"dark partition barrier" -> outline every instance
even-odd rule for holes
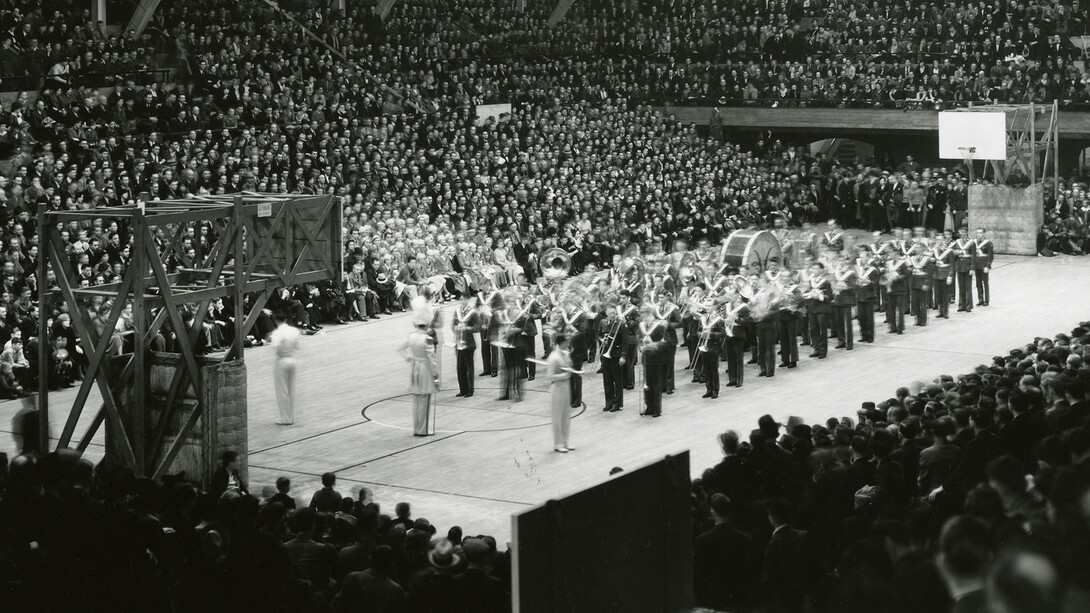
[[[691,527],[689,455],[687,451],[633,471],[621,473],[610,480],[559,500],[553,500],[513,517],[513,600],[516,613],[591,613],[651,611],[667,613],[688,610],[692,607],[692,531]]]

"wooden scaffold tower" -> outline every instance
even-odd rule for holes
[[[115,207],[78,211],[38,211],[41,250],[37,279],[46,280],[51,268],[56,283],[39,282],[39,357],[38,362],[40,449],[49,450],[49,335],[46,306],[62,298],[88,364],[56,446],[84,451],[105,423],[108,459],[125,465],[138,476],[158,477],[168,473],[182,449],[189,446],[191,455],[204,455],[201,462],[187,464],[188,469],[205,472],[215,452],[206,441],[224,434],[211,419],[219,399],[216,369],[229,365],[235,370],[231,393],[241,398],[241,420],[236,414],[233,429],[241,428],[245,445],[245,369],[242,344],[273,292],[285,287],[328,280],[340,283],[342,275],[341,206],[338,198],[327,196],[246,193],[147,203],[137,207]],[[67,253],[60,231],[70,223],[88,224],[117,222],[131,249],[131,260],[118,282],[80,287],[77,266]],[[233,309],[233,336],[224,340],[226,350],[200,356],[197,346],[211,303],[221,299]],[[169,266],[186,255],[182,250],[195,227],[204,226],[215,240],[203,255],[187,266]],[[121,344],[114,330],[127,306],[131,306],[132,337]],[[77,439],[77,429],[95,387],[101,400],[95,414]],[[194,443],[191,434],[203,416],[206,444]],[[165,352],[154,341],[168,335],[174,340],[171,351]]]

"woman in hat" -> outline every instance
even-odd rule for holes
[[[415,436],[427,436],[435,434],[430,425],[431,397],[439,388],[439,367],[435,339],[427,332],[431,321],[426,316],[426,312],[422,310],[414,313],[414,329],[399,350],[401,354],[410,364],[410,393],[413,397],[414,414],[413,421]]]

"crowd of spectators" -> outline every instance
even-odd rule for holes
[[[296,498],[289,479],[282,476],[262,492],[251,493],[239,471],[238,454],[226,452],[207,492],[177,478],[138,479],[125,470],[92,465],[73,451],[43,455],[28,451],[8,462],[4,456],[0,478],[0,592],[6,606],[29,611],[221,611],[324,612],[405,611],[498,613],[510,609],[510,557],[491,536],[466,534],[456,525],[441,533],[426,518],[413,516],[410,504],[402,502],[385,511],[365,487],[355,496],[341,496],[332,472],[322,476],[323,485],[308,501]],[[28,437],[36,414],[24,413]]]
[[[13,2],[0,9],[0,91],[38,90],[46,86],[53,88],[80,85],[91,87],[102,87],[120,84],[126,77],[147,83],[152,80],[153,51],[148,40],[142,37],[138,40],[129,31],[118,35],[108,33],[104,22],[92,20],[89,8],[66,2]]]
[[[986,102],[1061,101],[1065,106],[1090,102],[1085,73],[1075,61],[1085,56],[1069,39],[1085,30],[1086,8],[1076,3],[929,3],[796,2],[710,3],[697,0],[575,3],[557,27],[545,26],[553,5],[531,1],[523,12],[513,5],[482,0],[397,2],[384,20],[371,2],[350,3],[345,15],[301,1],[288,6],[288,13],[276,13],[261,3],[177,2],[157,17],[161,30],[169,32],[184,72],[199,80],[234,81],[239,73],[265,70],[277,74],[315,73],[316,78],[338,79],[346,72],[391,89],[372,93],[374,107],[412,103],[426,108],[484,102],[625,99],[718,104],[763,104],[813,106],[928,108]],[[322,41],[314,43],[297,23]]]
[[[725,458],[692,482],[695,604],[720,610],[935,612],[940,611],[1085,611],[1090,594],[1084,563],[1090,549],[1090,322],[1067,333],[1037,339],[965,374],[901,388],[887,400],[863,403],[858,413],[808,425],[797,417],[782,425],[766,414],[748,436],[729,431],[719,437]],[[308,504],[294,495],[287,477],[257,493],[249,490],[234,452],[225,453],[206,493],[177,478],[138,479],[124,469],[92,465],[72,452],[38,453],[34,447],[34,412],[23,414],[24,451],[0,472],[0,563],[5,601],[23,610],[172,610],[370,611],[380,603],[389,611],[503,611],[509,608],[511,559],[489,535],[471,536],[456,525],[443,532],[402,503],[385,513],[366,488],[347,498],[339,493],[335,474],[327,473]]]
[[[1090,194],[1086,180],[1068,181],[1061,180],[1056,190],[1048,190],[1045,203],[1045,218],[1038,241],[1038,251],[1043,255],[1061,254],[1082,255],[1090,252]]]
[[[1090,548],[1090,326],[1085,322],[1068,334],[1036,339],[961,377],[941,376],[930,383],[901,388],[887,400],[863,403],[858,413],[809,425],[794,417],[785,426],[765,415],[748,435],[730,431],[719,436],[725,458],[693,483],[696,529],[695,564],[697,605],[737,612],[759,605],[782,611],[811,610],[904,612],[967,611],[1070,611],[1086,609],[1090,592],[1085,560]]]

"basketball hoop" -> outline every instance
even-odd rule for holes
[[[968,170],[968,181],[971,185],[975,180],[973,162],[974,155],[976,151],[976,147],[958,147],[958,150],[961,154],[964,164]]]

